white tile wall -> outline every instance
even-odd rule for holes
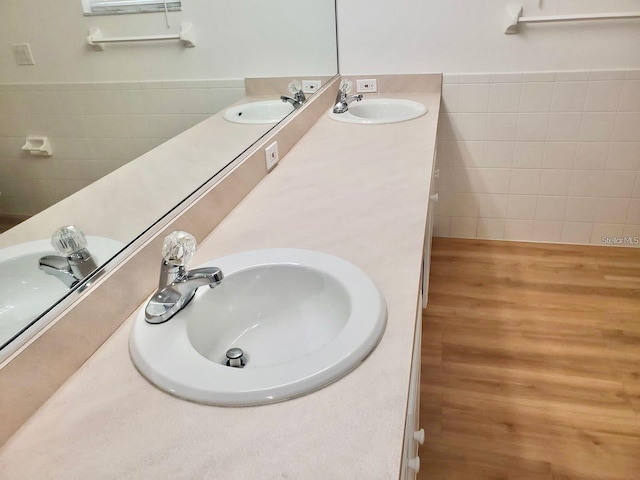
[[[0,214],[32,215],[44,209],[203,120],[245,95],[243,79],[156,82],[36,84],[0,84]],[[54,156],[47,158],[34,157],[21,150],[27,135],[49,136],[54,150]]]
[[[613,242],[636,246],[633,237],[640,236],[640,70],[623,71],[510,73],[506,74],[448,74],[444,76],[442,107],[439,127],[437,165],[441,172],[437,185],[440,199],[436,212],[434,231],[437,236],[535,241],[603,244],[603,237],[613,238]]]

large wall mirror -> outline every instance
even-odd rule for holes
[[[91,264],[84,264],[82,235],[67,231],[58,235],[58,253],[51,246],[50,237],[61,226],[74,225],[85,234],[87,250],[97,269],[260,138],[297,107],[296,88],[305,86],[307,99],[323,83],[338,73],[334,0],[242,0],[231,2],[216,0],[62,0],[48,3],[37,0],[3,0],[0,4],[0,218],[0,349],[5,347],[50,308],[71,291]],[[281,101],[281,94],[294,99]],[[209,153],[201,155],[203,144]]]

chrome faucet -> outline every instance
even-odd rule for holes
[[[147,304],[145,310],[145,318],[148,323],[157,324],[167,321],[188,304],[194,296],[197,289],[203,286],[216,287],[222,282],[224,275],[220,269],[216,267],[199,268],[188,271],[185,266],[191,259],[197,248],[196,239],[189,232],[176,231],[167,236],[164,241],[162,251],[163,257],[158,288]]]
[[[339,114],[347,112],[349,104],[355,101],[357,102],[362,100],[363,96],[362,94],[358,94],[349,96],[349,94],[352,88],[352,82],[349,80],[343,80],[340,85],[337,95],[335,104],[333,108],[333,114]]]
[[[307,100],[299,82],[295,80],[288,84],[289,90],[293,96],[293,97],[284,96],[284,95],[279,98],[284,102],[292,103],[290,104],[296,109],[300,108]]]
[[[284,102],[286,103],[288,102],[289,103],[296,109],[300,108],[303,104],[304,102],[297,99],[298,98],[292,98],[284,95],[279,98]]]
[[[63,226],[54,232],[52,236],[51,243],[54,248],[61,255],[50,255],[44,256],[39,259],[39,269],[45,273],[54,276],[63,282],[68,288],[72,288],[97,268],[97,266],[87,247],[87,241],[83,232],[75,226]]]

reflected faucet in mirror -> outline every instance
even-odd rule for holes
[[[91,254],[87,248],[87,242],[85,234],[75,226],[72,225],[68,226],[64,226],[55,231],[51,239],[51,245],[61,255],[48,255],[44,256],[39,259],[39,269],[45,273],[54,276],[64,283],[68,288],[72,288],[96,269],[97,265]]]
[[[220,285],[224,277],[222,271],[216,267],[200,268],[187,271],[185,266],[191,259],[197,248],[196,238],[188,232],[180,231],[175,231],[165,238],[162,251],[163,259],[161,266],[159,285],[157,290],[149,301],[145,309],[145,318],[148,323],[156,324],[165,322],[171,318],[190,302],[198,288],[204,286],[214,288]]]
[[[289,90],[294,98],[282,95],[280,98],[283,102],[288,102],[296,109],[300,108],[307,100],[300,83],[296,79],[288,85]]]

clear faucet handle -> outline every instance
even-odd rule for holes
[[[173,266],[184,266],[191,260],[197,249],[197,241],[193,235],[184,231],[174,231],[165,238],[163,243],[162,252],[164,261]]]
[[[79,252],[87,247],[87,241],[84,233],[74,225],[70,225],[61,227],[54,232],[51,239],[51,245],[60,255],[68,256]]]
[[[352,90],[353,86],[353,82],[351,80],[347,79],[343,79],[341,82],[340,86],[340,90],[344,92],[344,93],[348,95]]]
[[[288,88],[291,94],[295,95],[297,93],[303,90],[300,82],[297,80],[293,80],[288,84]]]

